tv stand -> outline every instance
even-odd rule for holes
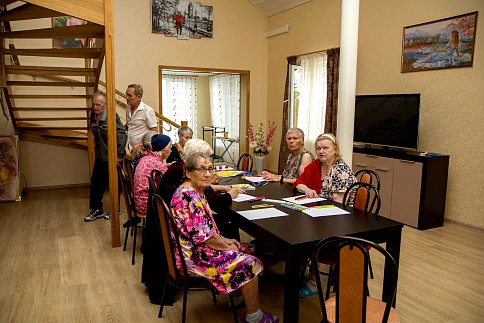
[[[353,171],[356,172],[361,169],[369,169],[374,171],[379,175],[381,183],[380,194],[382,203],[379,214],[405,224],[421,229],[427,229],[442,226],[444,218],[449,156],[436,154],[425,155],[417,151],[394,150],[363,147],[353,147]]]

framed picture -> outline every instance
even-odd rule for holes
[[[401,68],[401,73],[410,72],[465,67],[472,67],[473,63],[477,17],[478,11],[461,15],[429,22],[405,27],[403,29]]]
[[[186,39],[193,38],[198,39],[202,37],[213,38],[213,7],[203,5],[199,2],[194,2],[186,0],[151,0],[151,7],[152,29],[152,33],[161,33],[168,37],[176,37],[179,39]]]
[[[85,43],[86,39],[82,38],[74,38],[70,39],[53,39],[53,48],[63,49],[64,48],[85,48],[86,44]],[[87,23],[86,21],[74,17],[68,16],[63,16],[59,17],[52,17],[52,24],[53,28],[70,26],[83,25]]]

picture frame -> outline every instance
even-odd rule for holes
[[[53,39],[53,49],[78,48],[86,48],[86,39],[82,38],[69,38],[65,39]],[[68,16],[62,16],[58,17],[52,17],[52,24],[53,28],[59,27],[74,26],[87,24],[87,22],[83,20],[74,17]]]
[[[151,0],[151,21],[152,33],[158,33],[163,34],[168,37],[175,37],[180,40],[186,40],[191,38],[198,39],[204,37],[213,38],[213,6],[206,6],[199,2],[194,2],[187,0]]]
[[[403,27],[401,66],[401,73],[465,67],[472,67],[473,65],[477,19],[478,11],[460,15],[410,26]]]

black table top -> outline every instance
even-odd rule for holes
[[[304,205],[309,206],[331,204],[348,211],[350,214],[320,217],[312,217],[304,213],[281,206],[279,204],[259,201],[253,202],[233,202],[229,209],[235,213],[230,215],[240,228],[252,235],[251,233],[264,234],[264,238],[272,240],[272,246],[276,243],[281,246],[280,252],[289,248],[303,248],[308,245],[312,245],[327,237],[338,235],[366,236],[370,234],[375,242],[382,242],[386,240],[378,241],[379,231],[387,231],[390,227],[401,228],[402,224],[386,218],[362,211],[331,201],[326,201]],[[292,185],[269,181],[268,185],[257,187],[255,191],[247,191],[247,195],[262,196],[266,198],[279,200],[283,198],[301,194],[292,189]],[[252,210],[252,206],[259,204],[272,204],[278,209],[287,214],[287,216],[255,220],[251,221],[236,213],[237,211]],[[231,184],[248,182],[239,177],[225,183]],[[222,180],[221,185],[226,181]]]

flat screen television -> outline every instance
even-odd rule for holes
[[[356,95],[355,105],[354,142],[410,149],[418,149],[419,110],[420,106],[420,94],[391,94],[389,95]]]

